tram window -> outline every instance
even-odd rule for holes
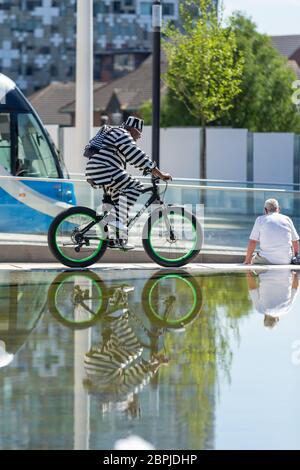
[[[18,154],[15,173],[17,176],[40,177],[50,177],[55,178],[59,177],[55,162],[47,140],[34,116],[30,114],[18,114]]]
[[[10,125],[10,115],[6,113],[0,113],[0,164],[3,168],[9,172],[11,171],[11,148]]]

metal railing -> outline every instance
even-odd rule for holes
[[[169,185],[166,197],[168,203],[182,204],[189,205],[189,209],[197,213],[197,206],[204,205],[204,232],[205,238],[204,249],[212,251],[243,251],[247,244],[250,232],[256,217],[262,214],[265,200],[272,197],[278,199],[283,213],[293,218],[297,230],[300,231],[300,191],[278,187],[267,186],[258,188],[250,188],[238,186],[238,182],[212,180],[208,181],[193,179],[175,178]],[[69,179],[35,178],[0,176],[0,205],[1,209],[0,230],[0,243],[22,243],[25,239],[37,244],[39,239],[46,243],[47,230],[52,219],[55,215],[70,205],[67,198],[73,196],[73,204],[88,206],[95,209],[101,207],[102,194],[100,190],[93,190],[84,179]],[[149,177],[141,177],[141,181],[146,185],[150,182]]]

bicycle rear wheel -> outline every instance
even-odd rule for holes
[[[106,311],[108,300],[106,293],[106,286],[96,273],[89,271],[70,271],[60,273],[53,281],[48,291],[47,301],[49,311],[59,322],[68,327],[74,329],[82,329],[90,327],[99,321],[102,314]]]
[[[73,207],[59,214],[51,223],[48,233],[48,245],[53,255],[62,263],[67,266],[77,268],[90,266],[102,257],[107,247],[107,237],[105,232],[103,226],[96,222],[97,213],[87,207]],[[85,231],[91,224],[91,228]]]
[[[186,264],[196,257],[200,251],[203,241],[203,231],[201,225],[193,214],[187,211],[184,207],[176,206],[168,206],[159,208],[152,212],[143,229],[143,245],[145,250],[152,260],[163,266],[170,267],[180,267]]]
[[[194,320],[200,313],[202,309],[203,301],[201,288],[196,278],[183,270],[173,270],[171,271],[165,270],[153,276],[148,280],[143,289],[142,296],[142,302],[143,308],[150,321],[158,326],[173,329],[179,329],[185,326]]]

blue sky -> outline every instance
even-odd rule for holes
[[[240,10],[252,18],[257,25],[259,32],[271,35],[281,35],[300,34],[300,0],[223,0],[225,9],[225,17],[230,15],[234,10]]]

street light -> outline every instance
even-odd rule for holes
[[[152,157],[154,162],[159,166],[160,146],[160,43],[161,37],[162,15],[162,6],[160,0],[154,0],[152,7],[152,17],[153,39],[152,68],[153,75],[152,80]]]
[[[76,53],[76,143],[76,151],[77,155],[76,168],[76,172],[82,172],[83,168],[83,163],[82,152],[85,146],[92,136],[93,120],[93,0],[77,0],[77,30]]]

